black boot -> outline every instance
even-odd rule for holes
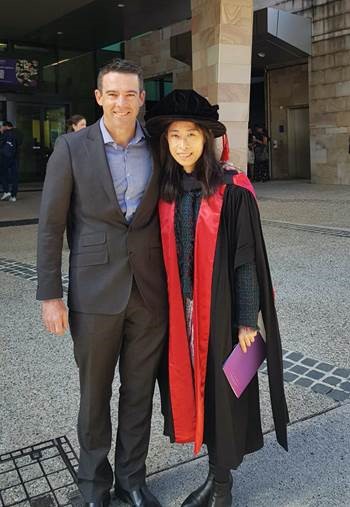
[[[231,507],[232,503],[232,496],[231,491],[233,483],[232,477],[230,473],[229,480],[226,482],[220,483],[215,480],[213,486],[210,497],[208,502],[207,507]]]
[[[210,467],[207,479],[201,486],[190,494],[185,500],[180,507],[207,507],[208,503],[212,490],[214,482],[214,470]]]

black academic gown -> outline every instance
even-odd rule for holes
[[[255,262],[259,281],[261,312],[266,332],[266,342],[270,395],[277,440],[287,451],[287,432],[288,414],[283,385],[282,351],[269,268],[258,209],[251,187],[244,174],[227,170],[224,183],[213,196],[202,200],[197,219],[194,252],[193,315],[194,337],[194,366],[192,370],[188,344],[177,260],[174,221],[175,204],[161,201],[159,207],[164,259],[167,273],[169,301],[169,346],[160,379],[163,412],[165,417],[165,432],[174,442],[194,442],[194,451],[198,453],[203,441],[216,450],[216,464],[228,468],[236,468],[241,462],[245,454],[256,451],[263,446],[259,401],[258,380],[257,374],[239,399],[234,395],[222,370],[222,365],[238,341],[234,310],[234,271],[242,264]]]

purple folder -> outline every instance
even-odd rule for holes
[[[237,398],[239,398],[251,380],[266,357],[266,348],[265,343],[260,333],[257,333],[255,340],[244,354],[239,344],[236,346],[228,357],[223,366],[223,370]]]

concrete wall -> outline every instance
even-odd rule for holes
[[[350,184],[350,162],[349,147],[350,125],[350,0],[331,0],[322,2],[313,0],[286,0],[282,1],[264,0],[254,0],[254,10],[270,6],[313,18],[312,55],[309,60],[309,96],[311,151],[311,180],[320,183],[329,183]],[[192,72],[189,66],[170,57],[170,36],[191,30],[191,20],[187,20],[133,40],[126,43],[126,57],[140,62],[144,69],[146,78],[172,73],[175,88],[192,88]],[[287,91],[285,86],[283,101],[292,101],[299,100],[301,91],[305,84],[305,67],[297,79],[302,79],[299,85],[292,85],[299,88],[297,96]],[[285,158],[285,151],[276,158],[276,174],[283,174],[282,162]],[[272,110],[273,116],[271,127],[274,135],[277,120],[282,113]],[[280,91],[273,91],[272,101],[277,101],[281,98]],[[277,80],[284,80],[280,75]],[[274,78],[278,74],[274,71]]]
[[[350,184],[350,160],[349,147],[350,125],[350,0],[330,0],[326,2],[307,0],[297,0],[273,1],[255,0],[255,9],[272,6],[313,18],[312,55],[309,61],[309,95],[311,150],[311,181],[318,183],[325,183]]]
[[[173,77],[173,84],[174,88],[182,88],[186,89],[192,87],[192,71],[190,66],[171,57],[170,54],[170,39],[172,36],[187,32],[191,30],[191,20],[186,20],[175,24],[125,42],[125,58],[138,62],[142,67],[144,71],[144,75],[145,79],[172,73]]]
[[[254,10],[261,9],[267,7],[273,7],[290,12],[301,13],[306,16],[312,17],[313,4],[320,3],[315,0],[258,0],[254,0]],[[329,0],[328,3],[334,3],[334,0]],[[322,3],[326,3],[326,0]]]
[[[270,131],[271,140],[272,178],[285,179],[290,176],[288,157],[289,153],[288,132],[288,109],[292,107],[308,105],[309,101],[308,92],[308,64],[303,64],[269,71],[268,81],[269,101]],[[273,149],[274,141],[277,141],[277,147]],[[284,132],[279,131],[281,126]]]
[[[350,161],[349,146],[350,124],[350,2],[345,0],[334,3],[326,8],[317,8],[315,13],[314,28],[313,57],[311,62],[310,77],[310,111],[311,131],[312,177],[313,181],[320,183],[340,183],[350,185]],[[335,17],[328,18],[333,12]]]
[[[253,18],[252,0],[192,0],[192,40],[193,62],[193,88],[202,95],[207,97],[211,103],[219,105],[219,118],[226,126],[230,147],[230,161],[240,169],[246,170],[247,164],[247,136],[249,113],[251,62],[251,53]]]

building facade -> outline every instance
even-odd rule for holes
[[[286,0],[278,2],[255,1],[256,7],[273,7],[307,17],[312,20],[312,53],[308,60],[307,67],[298,71],[299,77],[293,76],[291,80],[299,85],[295,96],[289,98],[290,103],[296,100],[301,104],[303,102],[309,106],[310,149],[311,167],[311,181],[318,183],[350,184],[350,38],[350,0]],[[274,82],[278,81],[278,89],[288,88],[291,81],[288,70],[284,76],[276,76],[276,71],[271,71],[270,91],[271,95],[272,113],[271,136],[278,135],[276,126],[278,122],[273,121],[277,112],[272,109],[277,107],[279,101],[276,96],[277,91]],[[305,92],[300,91],[301,83],[306,80],[305,71],[308,77],[308,101]]]
[[[247,45],[242,47],[241,39],[229,49],[228,63],[232,68],[235,64],[242,75],[236,79],[243,82],[228,85],[226,81],[220,85],[226,88],[226,94],[234,98],[231,111],[221,103],[221,116],[226,122],[235,117],[247,124],[247,96],[251,88],[251,106],[250,115],[253,124],[255,115],[261,124],[263,115],[270,139],[270,170],[272,179],[292,179],[297,178],[310,179],[313,183],[350,184],[350,0],[344,0],[286,0],[282,2],[256,0],[252,8],[256,11],[270,7],[308,18],[312,21],[312,40],[310,56],[290,61],[267,64],[262,75],[255,77],[252,72],[247,83],[242,54],[248,48],[249,28],[244,25]],[[193,19],[146,35],[136,41],[126,42],[126,56],[141,62],[149,79],[162,74],[165,65],[168,74],[173,74],[175,87],[195,87],[193,76],[199,73],[198,83],[203,82],[203,70],[208,59],[199,56],[192,51],[193,61],[192,66],[180,63],[170,55],[170,37],[173,33],[185,35],[190,28],[197,27]],[[242,151],[242,158],[233,156],[234,162],[244,168],[245,139],[239,138],[237,143],[231,138],[231,146]],[[245,1],[243,6],[237,6],[236,19],[232,26],[232,32],[238,24],[242,25],[242,17],[237,13],[250,3]],[[256,99],[255,95],[259,95],[259,85],[264,82],[264,98]],[[249,62],[249,53],[244,62]],[[216,18],[208,15],[208,19]]]
[[[232,161],[245,171],[247,158],[247,124],[264,123],[269,135],[270,175],[272,179],[306,179],[312,182],[350,185],[350,0],[286,0],[282,1],[246,0],[179,0],[176,6],[162,0],[139,1],[136,12],[124,4],[113,5],[124,15],[114,18],[106,1],[79,1],[71,0],[68,13],[61,17],[56,13],[55,19],[23,41],[23,35],[17,34],[17,40],[7,41],[0,20],[0,119],[11,119],[26,133],[22,170],[27,179],[44,173],[45,161],[57,136],[64,131],[64,120],[70,114],[79,113],[85,115],[90,123],[98,117],[99,111],[94,103],[93,90],[98,67],[113,56],[122,56],[139,62],[144,68],[148,100],[145,107],[150,107],[173,88],[194,88],[220,106],[220,118],[228,127]],[[36,85],[10,87],[1,80],[1,61],[5,65],[10,59],[40,63]],[[94,17],[104,29],[92,38]],[[81,37],[73,37],[77,23],[81,28]],[[68,2],[62,0],[62,8],[68,9]],[[64,40],[70,30],[70,40]]]

